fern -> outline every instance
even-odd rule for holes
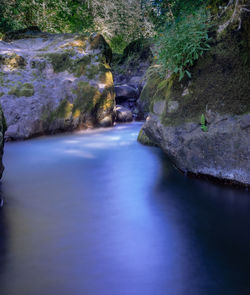
[[[200,122],[201,126],[201,129],[203,132],[207,132],[208,131],[208,127],[206,125],[206,121],[205,116],[203,113],[201,116]]]

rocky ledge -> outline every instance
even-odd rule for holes
[[[239,184],[250,186],[250,146],[249,142],[250,136],[250,115],[234,116],[215,116],[214,121],[210,123],[207,132],[202,132],[200,124],[194,123],[187,123],[177,126],[164,126],[160,121],[159,116],[151,114],[144,125],[143,130],[149,138],[163,149],[176,166],[185,173],[191,173],[197,175],[216,177],[217,178],[230,183]]]
[[[112,56],[112,52],[109,46],[101,35],[95,34],[88,36],[77,34],[50,34],[41,32],[36,27],[8,34],[0,42],[0,100],[7,123],[6,139],[24,139],[41,134],[58,132],[82,128],[113,125],[114,119],[115,94],[112,74],[109,66]]]
[[[214,36],[211,49],[190,68],[192,79],[186,78],[180,82],[176,75],[171,75],[164,81],[156,74],[149,79],[144,87],[139,100],[146,110],[150,112],[139,138],[142,143],[151,144],[152,142],[160,146],[173,162],[176,167],[185,173],[214,178],[223,182],[239,184],[250,187],[250,95],[249,91],[250,71],[250,53],[249,49],[250,41],[249,31],[250,27],[250,20],[248,15],[243,13],[241,19],[241,26],[239,30],[237,24],[227,23],[227,27],[223,26],[224,31],[219,30],[212,32]]]

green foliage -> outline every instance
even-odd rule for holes
[[[150,12],[150,14],[151,18],[155,25],[158,29],[160,28],[167,23],[174,21],[177,21],[184,16],[184,17],[189,14],[191,14],[202,6],[207,4],[208,0],[184,0],[186,1],[180,0],[152,0],[151,3],[153,8]]]
[[[203,132],[207,132],[208,131],[208,127],[206,125],[206,121],[205,116],[206,115],[202,114],[200,119],[201,129]]]
[[[115,52],[122,52],[126,45],[136,38],[152,36],[154,32],[153,25],[147,16],[147,10],[139,3],[144,0],[132,0],[128,1],[120,0],[113,1],[107,0],[19,0],[0,0],[0,33],[22,29],[32,26],[37,26],[43,31],[54,33],[62,33],[91,32],[96,31],[101,33],[111,42],[111,46]],[[149,5],[151,0],[145,0]]]
[[[182,80],[186,74],[191,79],[191,74],[189,69],[199,57],[203,55],[205,51],[209,50],[210,46],[209,45],[210,38],[208,36],[208,31],[209,27],[208,20],[208,14],[206,9],[202,8],[197,11],[182,18],[178,21],[177,20],[171,24],[167,26],[165,30],[159,34],[156,39],[156,47],[155,56],[156,62],[159,66],[160,71],[162,78],[166,77],[170,73],[174,73],[178,75],[180,80]]]
[[[120,34],[118,35],[114,35],[116,36],[112,37],[109,43],[110,43],[110,47],[111,47],[114,53],[122,54],[125,48],[128,44],[126,40],[124,39],[124,35]]]
[[[144,145],[149,146],[156,146],[158,145],[154,143],[146,134],[143,129],[141,129],[137,139],[138,141],[139,142]]]
[[[32,84],[31,83],[27,83],[21,84],[20,81],[17,85],[12,87],[8,93],[9,95],[13,95],[19,97],[24,97],[22,96],[29,97],[34,95],[34,88]]]
[[[93,18],[88,6],[85,2],[76,0],[31,0],[2,0],[0,4],[0,32],[5,32],[11,30],[16,30],[31,26],[38,26],[41,30],[54,33],[87,31],[93,27]]]

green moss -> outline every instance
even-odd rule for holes
[[[158,86],[162,81],[158,75],[156,74],[154,74],[148,81],[146,85],[145,85],[143,89],[140,98],[141,104],[143,107],[143,111],[146,112],[150,112],[148,111],[152,110],[153,104],[156,100],[164,100],[165,98],[165,91],[164,87],[161,87],[161,89],[158,89]]]
[[[149,146],[156,146],[158,145],[154,143],[145,133],[143,129],[141,129],[137,139],[141,144]]]
[[[4,86],[4,78],[5,74],[2,72],[0,72],[0,86]]]
[[[46,57],[50,60],[54,70],[54,72],[58,73],[59,72],[63,72],[67,70],[71,69],[73,63],[71,59],[72,53],[64,52],[62,52],[58,53],[50,53],[43,56]]]
[[[80,81],[79,81],[77,85],[77,87],[73,92],[76,96],[77,97],[75,101],[74,102],[73,110],[71,111],[75,112],[76,110],[80,110],[81,112],[85,112],[93,110],[96,104],[99,99],[101,94],[100,93],[95,87],[91,86],[88,82]]]
[[[71,64],[71,68],[70,66],[69,71],[73,72],[76,77],[80,77],[81,75],[85,75],[87,70],[87,66],[91,64],[91,56],[87,55],[85,55],[85,56]]]
[[[8,93],[9,95],[13,95],[19,97],[26,96],[24,97],[29,97],[34,95],[34,88],[32,84],[30,83],[23,83],[25,84],[18,83],[18,84],[12,87]]]
[[[92,65],[89,69],[88,67],[87,74],[88,79],[90,79],[90,80],[95,78],[96,76],[100,71],[100,67],[98,66],[96,66]]]
[[[53,111],[45,110],[42,115],[42,120],[47,123],[45,124],[50,124],[57,119],[66,119],[71,117],[73,105],[69,103],[67,99],[63,99],[65,100],[62,100],[57,108]]]
[[[98,50],[102,51],[104,59],[103,62],[107,62],[108,64],[111,62],[112,58],[112,51],[110,47],[103,37],[102,35],[98,34],[94,34],[89,37],[90,48],[92,50]]]
[[[8,93],[10,95],[14,95],[19,97],[19,93],[20,87],[18,86],[15,86],[11,87],[11,88]]]

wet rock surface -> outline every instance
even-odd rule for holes
[[[218,119],[208,125],[208,132],[203,132],[199,123],[187,123],[177,126],[164,126],[161,122],[160,118],[156,115],[150,114],[145,123],[143,129],[148,138],[161,147],[177,167],[182,171],[186,173],[191,173],[197,175],[210,176],[230,183],[239,184],[250,186],[250,147],[249,143],[250,135],[250,125],[247,127],[242,127],[242,122],[248,121],[250,115],[234,116],[227,115],[221,116],[217,116]]]
[[[115,109],[116,113],[116,121],[119,122],[131,122],[133,119],[133,115],[130,109],[127,108],[121,105],[116,105]]]
[[[6,41],[0,41],[0,101],[6,118],[7,126],[6,139],[24,139],[44,133],[52,133],[80,128],[107,126],[113,125],[115,115],[114,111],[115,97],[113,78],[109,64],[112,57],[112,51],[102,36],[98,34],[93,34],[89,37],[77,34],[50,34],[41,32],[37,29],[29,29],[7,34],[4,39]]]

